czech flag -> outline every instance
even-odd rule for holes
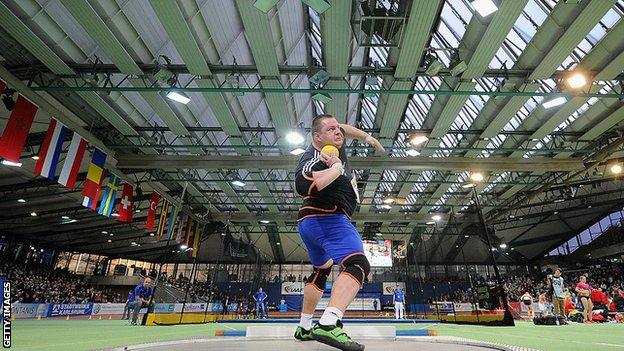
[[[103,178],[104,166],[106,159],[107,155],[103,152],[96,148],[94,151],[91,162],[89,165],[86,179],[83,186],[82,195],[97,200],[99,194],[99,190],[102,184]]]
[[[38,157],[39,157],[35,165],[34,172],[36,176],[40,175],[51,180],[55,180],[56,169],[60,156],[67,131],[67,127],[52,117],[49,126],[43,142],[39,149]]]
[[[85,150],[89,143],[78,134],[75,131],[61,171],[58,182],[62,185],[70,189],[74,188]]]

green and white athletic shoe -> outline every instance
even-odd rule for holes
[[[345,351],[364,351],[365,346],[354,341],[342,330],[343,324],[339,319],[335,325],[327,326],[321,325],[317,323],[311,330],[312,337],[317,341],[339,349]]]
[[[309,341],[314,340],[314,339],[311,333],[311,330],[307,330],[303,328],[299,325],[296,330],[294,335],[295,339],[299,340],[300,341]]]

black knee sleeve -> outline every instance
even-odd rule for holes
[[[351,276],[362,285],[362,284],[370,271],[370,265],[365,255],[363,254],[355,254],[348,257],[342,261],[341,266],[343,269],[343,273],[347,273]]]
[[[321,291],[324,291],[328,275],[331,273],[332,268],[331,266],[328,268],[322,269],[315,267],[312,274],[307,278],[306,285],[311,284]]]

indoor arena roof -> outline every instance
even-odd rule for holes
[[[487,15],[481,1],[457,0],[230,0],[218,1],[110,0],[94,1],[49,0],[8,0],[0,2],[0,79],[39,106],[19,167],[0,166],[0,223],[3,235],[60,249],[153,260],[177,246],[144,230],[150,193],[155,190],[177,202],[185,191],[183,210],[203,221],[222,221],[234,238],[252,244],[258,257],[275,262],[307,262],[307,255],[296,230],[296,211],[301,200],[293,191],[293,171],[298,159],[287,133],[299,133],[308,139],[312,117],[325,112],[371,133],[383,143],[388,153],[380,154],[358,141],[348,144],[363,201],[352,218],[363,236],[406,241],[412,259],[440,263],[485,262],[488,256],[472,195],[478,193],[486,222],[495,229],[492,245],[507,244],[508,249],[495,251],[500,263],[523,263],[540,257],[610,213],[622,209],[624,186],[610,167],[622,157],[624,106],[622,87],[624,80],[624,1],[492,0],[498,10]],[[34,159],[52,116],[109,154],[107,169],[141,188],[133,223],[123,224],[84,209],[80,193],[89,161],[84,159],[74,191],[33,175]],[[222,226],[205,234],[199,260],[221,260]],[[165,96],[173,87],[191,100],[186,105]],[[188,256],[174,252],[166,260],[188,260]],[[10,112],[0,107],[3,129]],[[61,215],[77,221],[61,225]],[[484,177],[481,181],[470,180],[478,173]]]

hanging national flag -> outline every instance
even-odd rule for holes
[[[186,213],[179,220],[176,232],[175,240],[178,244],[182,243],[183,235],[185,227],[187,224],[189,217]]]
[[[0,157],[15,163],[19,163],[20,157],[27,137],[38,108],[24,97],[19,95],[12,110],[8,121],[0,140]]]
[[[122,195],[120,202],[118,211],[119,215],[118,220],[121,222],[127,223],[132,221],[133,205],[133,194],[134,190],[133,186],[127,183],[124,183]]]
[[[196,225],[199,223],[194,222],[190,216],[188,218],[188,222],[185,229],[184,240],[184,242],[183,240],[184,245],[189,246],[190,236],[194,227],[194,225]]]
[[[59,178],[58,182],[68,188],[73,189],[75,185],[77,176],[81,165],[84,153],[89,143],[78,134],[79,133],[74,132]]]
[[[149,231],[153,230],[156,213],[156,212],[160,198],[160,197],[159,193],[153,192],[151,196],[147,219],[146,222],[146,229]]]
[[[159,216],[159,219],[157,231],[157,235],[161,237],[163,236],[167,227],[167,221],[169,209],[171,205],[170,202],[165,199],[164,200]]]
[[[87,197],[96,198],[96,195],[102,184],[103,178],[104,166],[106,159],[107,155],[103,152],[96,148],[93,153],[92,159],[89,165],[86,180],[85,180],[81,194]]]
[[[110,174],[109,179],[107,186],[104,191],[103,197],[99,207],[98,213],[107,217],[110,217],[113,209],[116,197],[116,193],[120,185],[120,181],[118,177],[114,174]]]
[[[95,196],[92,198],[88,197],[84,197],[82,205],[92,210],[92,211],[96,211],[97,209],[97,203],[99,199],[101,191],[101,187],[97,187]],[[101,179],[99,182],[100,184],[102,183],[104,178],[104,174],[102,174]]]
[[[36,176],[40,175],[51,180],[55,180],[57,166],[68,129],[67,127],[52,117],[49,123],[49,126],[43,142],[39,148],[38,159],[35,165],[34,172]]]
[[[166,235],[168,239],[171,238],[177,217],[177,206],[173,205],[172,204],[170,214],[167,225]]]
[[[193,237],[192,256],[193,258],[197,257],[197,256],[199,252],[200,246],[201,230],[202,226],[198,221],[196,224],[195,231]]]

